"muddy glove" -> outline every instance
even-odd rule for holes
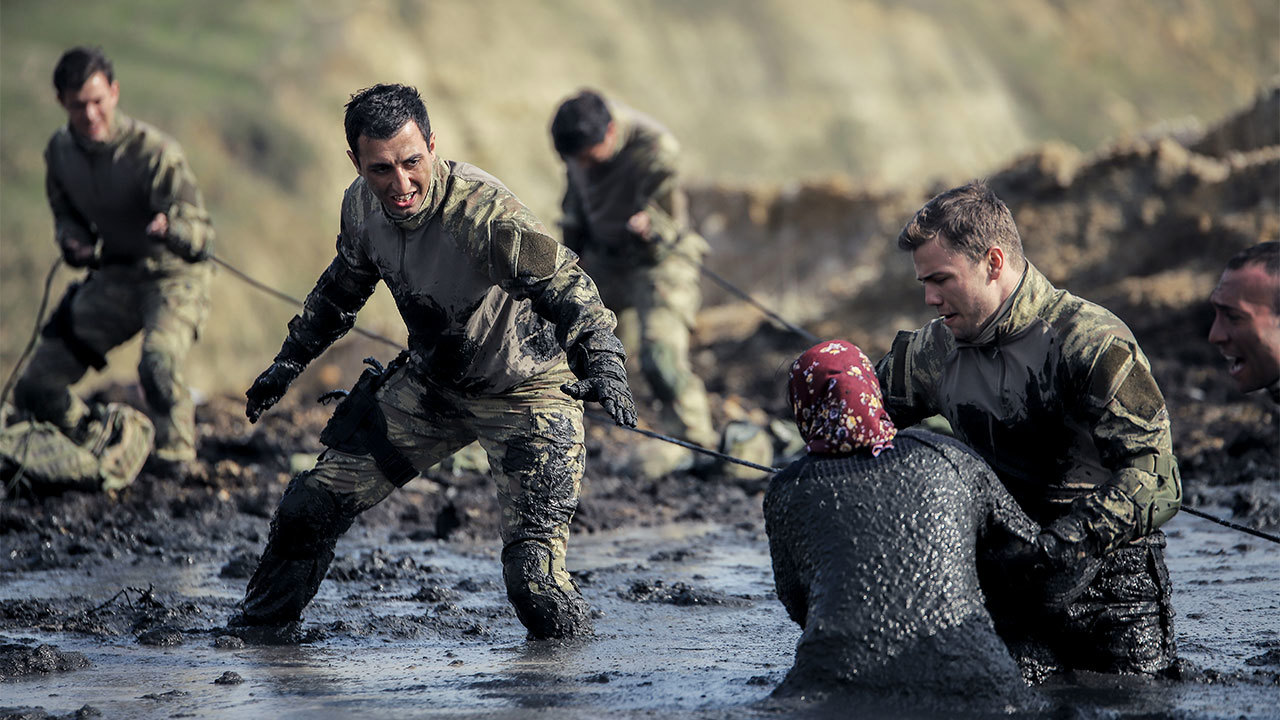
[[[562,384],[561,390],[574,399],[599,402],[618,425],[632,427],[636,425],[637,416],[634,401],[628,385],[626,372],[622,357],[611,352],[597,352],[589,353],[584,378],[573,383]]]
[[[1073,512],[1060,518],[1044,529],[1035,541],[1044,575],[1043,596],[1045,604],[1051,607],[1065,607],[1079,597],[1093,580],[1101,564],[1101,553],[1096,540],[1087,530],[1083,521]]]
[[[95,264],[96,254],[96,243],[82,241],[72,234],[63,232],[59,234],[57,239],[64,261],[73,268],[91,267]]]
[[[271,407],[282,398],[291,382],[300,374],[304,367],[301,363],[278,356],[272,365],[260,375],[246,392],[246,414],[251,423],[256,423],[262,413]]]

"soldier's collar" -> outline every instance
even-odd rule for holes
[[[416,230],[427,222],[441,206],[447,181],[448,167],[445,161],[437,155],[433,157],[432,171],[429,186],[426,190],[426,197],[422,207],[418,212],[406,218],[395,218],[387,212],[385,207],[379,203],[385,218],[395,226],[403,230],[410,231]]]
[[[1022,331],[1036,318],[1046,298],[1051,296],[1055,289],[1041,273],[1028,261],[1018,285],[993,316],[972,341],[960,344],[969,345],[983,345],[993,343]]]
[[[117,146],[125,134],[126,125],[130,125],[132,120],[118,111],[113,117],[108,139],[104,141],[96,141],[82,136],[72,128],[68,121],[66,128],[77,146],[87,153],[99,153]]]
[[[1279,378],[1265,389],[1273,402],[1280,405],[1280,378]]]

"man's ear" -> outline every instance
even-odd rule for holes
[[[1006,260],[1003,250],[997,246],[993,246],[987,252],[988,275],[990,280],[995,280],[999,278],[1006,266],[1005,260]]]
[[[429,153],[434,154],[435,150],[436,140],[436,134],[433,132],[431,132],[427,140],[428,149]]]
[[[358,174],[361,173],[361,167],[358,159],[356,155],[352,151],[348,149],[347,154]]]

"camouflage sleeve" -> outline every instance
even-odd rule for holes
[[[585,377],[588,354],[600,352],[614,353],[625,359],[625,351],[614,333],[617,318],[604,305],[593,281],[578,265],[577,256],[539,228],[510,220],[491,223],[489,241],[491,278],[497,285],[517,299],[528,299],[536,313],[554,325],[558,342],[568,355],[570,366],[578,377]]]
[[[350,208],[351,196],[350,190],[344,199],[340,233],[337,242],[337,253],[305,300],[303,311],[288,323],[289,333],[276,359],[296,362],[304,366],[353,328],[358,311],[364,306],[380,279],[376,266],[363,250],[363,228],[351,229],[357,214]]]
[[[676,245],[687,223],[687,201],[677,181],[677,159],[680,146],[670,134],[662,134],[646,155],[643,172],[637,183],[637,207],[648,213],[654,238],[668,249]]]
[[[149,170],[151,179],[149,201],[151,212],[166,214],[168,222],[167,248],[188,262],[199,262],[213,253],[215,234],[195,177],[176,142],[166,141],[151,159]]]
[[[55,239],[59,240],[63,237],[70,236],[86,244],[96,243],[96,237],[88,222],[72,203],[57,172],[56,153],[52,141],[45,152],[46,170],[46,194],[53,215],[55,228]]]
[[[881,387],[886,409],[894,423],[901,428],[909,427],[939,412],[932,389],[936,385],[942,359],[929,346],[928,340],[930,325],[917,331],[900,331],[894,339],[891,349],[877,364],[877,377]]]
[[[1130,539],[1150,534],[1177,513],[1183,496],[1180,475],[1172,449],[1170,421],[1162,394],[1152,376],[1147,358],[1130,338],[1112,334],[1095,346],[1101,349],[1092,355],[1087,372],[1079,375],[1073,396],[1083,398],[1080,409],[1092,430],[1092,438],[1104,465],[1112,474],[1112,478],[1092,493],[1074,501],[1071,512],[1082,518],[1087,532],[1092,533],[1103,552]]]
[[[530,301],[534,312],[554,326],[557,340],[568,356],[570,367],[578,377],[585,377],[589,354],[604,352],[615,354],[625,361],[625,350],[614,334],[616,316],[604,306],[593,280],[579,267],[577,255],[549,235],[540,221],[510,192],[491,185],[478,185],[466,200],[462,212],[453,214],[447,222],[465,224],[451,228],[455,235],[466,238],[468,252],[493,283],[517,299]]]
[[[581,254],[589,238],[584,210],[572,179],[566,177],[566,189],[561,205],[562,214],[560,224],[564,245],[577,254]]]

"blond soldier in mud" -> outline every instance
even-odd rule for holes
[[[45,151],[47,196],[54,216],[56,241],[68,265],[92,268],[85,280],[71,286],[43,331],[41,341],[15,389],[15,404],[35,418],[55,425],[77,442],[101,415],[69,390],[90,368],[103,369],[106,352],[142,332],[142,349],[138,375],[156,428],[154,458],[170,468],[195,459],[194,403],[181,369],[207,312],[211,266],[206,262],[215,236],[194,177],[177,143],[151,126],[117,112],[119,90],[111,63],[98,49],[74,48],[62,55],[52,77],[58,100],[68,114],[68,124],[55,132]]]
[[[983,184],[973,183],[942,193],[928,202],[901,232],[897,245],[910,252],[927,301],[941,316],[917,331],[901,332],[876,368],[891,418],[903,427],[940,412],[951,424],[957,437],[981,454],[1029,516],[1046,530],[1028,551],[1049,569],[1039,588],[1054,607],[1041,612],[1028,598],[1001,591],[1014,562],[988,576],[993,616],[1029,675],[1073,667],[1105,672],[1154,673],[1169,669],[1174,659],[1170,585],[1162,551],[1165,541],[1159,527],[1178,512],[1182,493],[1165,404],[1146,359],[1127,327],[1108,310],[1053,287],[1026,258],[1009,208]]]
[[[638,343],[642,371],[662,405],[661,428],[670,433],[708,448],[716,445],[704,383],[692,372],[688,357],[691,330],[701,301],[698,266],[707,250],[706,241],[687,227],[686,199],[676,179],[677,141],[667,130],[652,119],[617,102],[608,103],[597,93],[586,89],[560,105],[550,126],[554,147],[566,164],[567,186],[562,205],[563,244],[582,256],[582,264],[597,282],[606,305],[618,313],[622,338],[633,348]],[[673,445],[660,445],[643,454],[641,472],[653,477],[693,462],[691,452]]]
[[[589,630],[588,608],[564,566],[570,521],[577,505],[584,455],[581,399],[600,402],[619,424],[634,425],[636,414],[626,379],[624,350],[613,332],[615,316],[601,303],[594,283],[524,205],[494,177],[473,166],[438,158],[425,106],[416,89],[401,85],[378,85],[355,94],[346,107],[345,126],[350,158],[360,176],[345,192],[336,256],[307,298],[272,366],[247,390],[247,415],[253,422],[280,398],[308,362],[348,331],[379,280],[386,282],[409,329],[409,348],[383,372],[368,370],[336,411],[319,439],[327,446],[314,469],[296,476],[280,501],[263,556],[232,626],[266,626],[270,637],[295,636],[301,612],[314,595],[334,555],[335,542],[356,517],[427,468],[477,439],[489,456],[501,509],[502,563],[508,597],[532,638],[560,637]]]
[[[1228,372],[1242,393],[1265,389],[1273,402],[1280,403],[1280,242],[1269,241],[1246,248],[1230,259],[1210,299],[1215,311],[1215,318],[1208,337],[1228,361]]]

